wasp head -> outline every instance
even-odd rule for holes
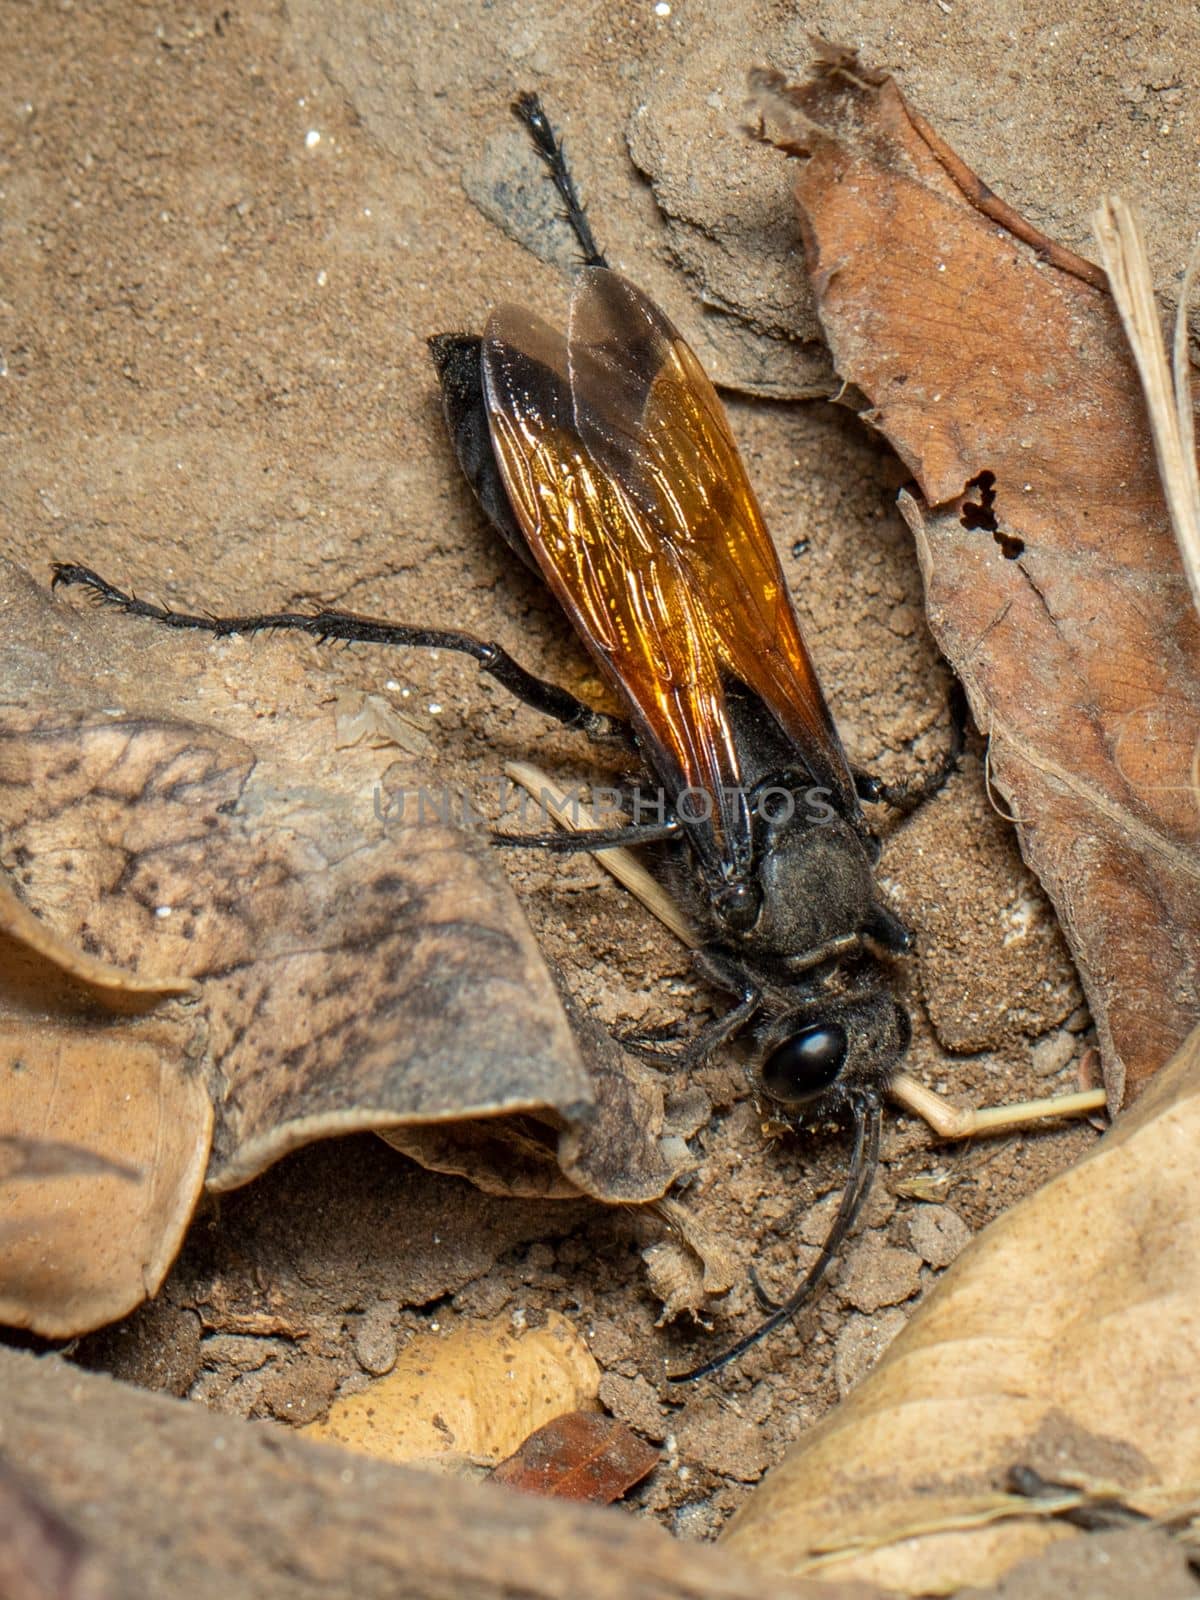
[[[857,1098],[881,1096],[911,1040],[911,1023],[907,1012],[884,990],[866,990],[836,998],[821,995],[773,1019],[758,1035],[758,1084],[762,1093],[787,1121],[832,1115]]]

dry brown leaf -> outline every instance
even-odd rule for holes
[[[1133,1108],[1087,1158],[995,1222],[961,1255],[866,1380],[776,1468],[729,1526],[728,1547],[780,1573],[859,1577],[907,1592],[948,1594],[962,1585],[984,1583],[1069,1530],[1001,1491],[1011,1467],[1027,1463],[1052,1480],[1107,1485],[1135,1506],[1155,1511],[1195,1501],[1200,1480],[1200,1418],[1195,1379],[1200,1303],[1200,1028]]]
[[[1195,608],[1200,612],[1200,474],[1197,469],[1193,388],[1191,378],[1189,311],[1200,258],[1194,245],[1184,276],[1176,312],[1172,363],[1168,361],[1148,257],[1137,211],[1121,196],[1105,196],[1093,218],[1093,229],[1110,290],[1116,304],[1139,375],[1156,452],[1159,475]]]
[[[254,651],[289,645],[154,635],[159,671],[145,673],[146,626],[56,600],[12,567],[4,567],[0,603],[5,613],[7,703],[0,719],[0,863],[19,888],[24,944],[0,935],[0,1022],[7,1012],[17,1053],[44,1016],[58,1017],[70,1037],[52,1048],[72,1064],[75,1102],[29,1103],[8,1134],[65,1137],[148,1170],[138,1203],[160,1207],[158,1241],[149,1240],[153,1209],[129,1226],[131,1198],[99,1179],[93,1197],[114,1195],[114,1217],[92,1210],[110,1251],[121,1237],[137,1257],[134,1272],[109,1271],[100,1301],[82,1234],[76,1236],[71,1269],[7,1302],[9,1319],[61,1334],[79,1333],[128,1309],[154,1288],[177,1248],[199,1170],[213,1190],[233,1189],[300,1144],[355,1130],[391,1131],[406,1151],[497,1190],[637,1200],[662,1194],[686,1154],[662,1142],[662,1088],[649,1071],[630,1072],[606,1039],[585,1066],[533,937],[498,868],[449,825],[399,826],[374,799],[412,781],[417,770],[366,742],[338,748],[335,711],[314,720],[310,702],[275,707],[266,721],[253,699]],[[150,1097],[129,1119],[149,1128],[167,1103],[187,1153],[187,1182],[170,1166],[155,1174],[138,1137],[126,1151],[109,1129],[138,1087]],[[157,994],[136,994],[122,977],[104,993],[105,1015],[79,987],[114,971],[177,973],[200,991],[145,1015]],[[26,1181],[19,1200],[27,1218],[40,1215],[40,1199]],[[215,1107],[211,1160],[203,1173],[208,1142],[208,1103]],[[452,1156],[456,1126],[473,1133]],[[83,1091],[89,1049],[98,1064]]]
[[[1200,814],[1192,771],[1200,736],[1200,635],[1158,479],[1143,399],[1117,314],[1099,269],[1055,246],[996,199],[908,107],[890,78],[862,67],[848,52],[829,51],[813,79],[796,89],[761,74],[758,93],[767,135],[798,158],[796,196],[820,318],[840,374],[868,396],[871,419],[911,468],[921,491],[901,497],[921,558],[933,634],[966,686],[976,719],[989,736],[991,779],[1016,817],[1023,853],[1051,894],[1075,957],[1101,1037],[1111,1104],[1135,1093],[1180,1043],[1200,1011]]]
[[[193,1051],[194,1025],[184,1006],[149,1015],[160,996],[190,994],[197,987],[187,978],[152,979],[77,947],[36,917],[7,884],[0,883],[0,1180],[4,1200],[0,1229],[0,1320],[51,1337],[67,1337],[122,1316],[158,1288],[177,1251],[204,1180],[213,1123],[212,1103]]]
[[[112,990],[118,994],[157,995],[192,994],[198,986],[191,979],[167,976],[158,978],[127,971],[73,946],[40,921],[16,895],[8,884],[0,880],[0,934],[51,962],[67,975],[103,994]]]
[[[562,1499],[610,1505],[654,1469],[661,1453],[636,1435],[626,1424],[596,1412],[574,1411],[549,1421],[524,1440],[517,1452],[497,1465],[491,1475],[492,1481],[528,1493]]]
[[[596,1403],[601,1372],[581,1336],[567,1319],[553,1312],[541,1328],[517,1331],[508,1317],[462,1326],[450,1333],[416,1336],[400,1354],[390,1374],[363,1390],[335,1401],[325,1421],[308,1425],[302,1432],[387,1460],[455,1470],[471,1464],[490,1466],[511,1455],[530,1434],[555,1417]]]
[[[526,1197],[573,1198],[582,1192],[610,1202],[638,1203],[658,1198],[693,1158],[684,1142],[665,1135],[662,1075],[620,1050],[606,1030],[579,1009],[562,982],[555,978],[558,996],[586,1065],[594,1102],[590,1107],[573,1106],[564,1131],[531,1117],[439,1127],[412,1123],[382,1132],[386,1141],[432,1170],[463,1176],[486,1192]]]
[[[212,1108],[206,1085],[177,1053],[178,1036],[148,1020],[121,1033],[98,1033],[66,1022],[0,1025],[0,1078],[5,1084],[0,1130],[29,1140],[47,1137],[81,1147],[94,1161],[3,1183],[3,1250],[0,1254],[0,1321],[51,1337],[66,1337],[124,1315],[158,1287],[177,1251],[203,1183],[212,1124]],[[142,1173],[141,1181],[130,1182],[130,1171]]]

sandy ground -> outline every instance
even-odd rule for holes
[[[223,611],[318,602],[461,627],[503,640],[531,668],[589,693],[590,671],[550,603],[489,534],[455,470],[423,341],[431,331],[478,327],[492,302],[510,297],[563,316],[570,250],[507,105],[516,88],[539,89],[567,134],[596,227],[617,263],[662,301],[730,392],[730,410],[847,745],[859,762],[896,777],[934,756],[945,737],[946,680],[923,624],[919,575],[893,500],[904,471],[847,411],[794,398],[828,382],[787,203],[787,169],[739,131],[744,69],[754,61],[803,62],[812,29],[893,67],[907,93],[978,171],[1044,229],[1087,251],[1087,215],[1102,189],[1119,188],[1141,201],[1159,280],[1171,285],[1198,207],[1199,23],[1179,0],[1151,12],[1057,0],[1030,18],[1014,3],[738,5],[450,1],[445,5],[10,4],[3,5],[0,306],[3,549],[45,580],[52,558],[82,558],[142,592]],[[663,1390],[660,1373],[697,1348],[687,1327],[659,1329],[639,1250],[658,1235],[647,1219],[590,1205],[501,1201],[415,1167],[367,1136],[307,1149],[202,1213],[159,1302],[79,1346],[76,1358],[229,1411],[305,1422],[380,1367],[409,1330],[473,1315],[560,1309],[584,1327],[607,1377],[605,1400],[665,1448],[664,1464],[631,1499],[686,1537],[710,1537],[756,1478],[876,1359],[963,1238],[1090,1145],[1088,1125],[962,1148],[896,1115],[865,1233],[819,1307],[709,1388]],[[942,797],[889,838],[881,876],[922,943],[904,978],[917,1020],[911,1070],[965,1104],[1071,1089],[1088,1038],[1073,969],[1049,909],[985,794],[978,741]],[[238,648],[246,695],[309,692],[313,717],[330,719],[339,692],[389,694],[431,742],[431,777],[485,790],[514,755],[569,773],[588,753],[479,679],[470,663],[416,653],[399,660],[278,639]],[[505,864],[547,957],[604,1023],[665,1021],[709,1004],[685,955],[591,863],[519,857]],[[794,1277],[796,1241],[820,1236],[810,1207],[840,1181],[846,1146],[835,1134],[769,1143],[736,1066],[702,1075],[716,1112],[692,1140],[700,1168],[689,1195],[709,1227],[778,1289]],[[135,623],[112,619],[151,660],[155,641]],[[248,1307],[271,1308],[271,1330],[245,1332]]]

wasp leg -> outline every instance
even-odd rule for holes
[[[704,1065],[713,1054],[737,1035],[753,1017],[761,1006],[762,998],[757,989],[748,991],[733,1007],[707,1024],[683,1049],[669,1052],[657,1049],[637,1036],[620,1035],[617,1042],[629,1052],[655,1064],[692,1070]]]
[[[512,105],[513,112],[527,129],[537,152],[544,162],[563,203],[567,221],[575,234],[583,256],[583,265],[590,267],[606,267],[607,261],[596,242],[566,160],[565,149],[545,113],[538,96],[528,91],[517,96]]]
[[[197,615],[177,611],[130,596],[85,566],[59,562],[54,569],[53,586],[80,584],[104,601],[123,611],[176,629],[198,629],[223,637],[274,630],[300,631],[323,641],[333,639],[391,647],[444,649],[465,653],[477,661],[480,668],[526,704],[570,728],[577,728],[594,741],[632,744],[632,734],[624,720],[594,710],[565,689],[530,674],[497,643],[484,641],[464,632],[393,623],[349,612],[326,610],[308,614],[283,612],[232,616]]]
[[[738,997],[736,1003],[722,1016],[717,1017],[688,1045],[683,1054],[684,1064],[690,1068],[700,1067],[719,1048],[733,1039],[752,1019],[762,1007],[764,998],[761,988],[740,961],[719,946],[705,945],[696,949],[693,955],[694,964],[706,979],[725,991]]]
[[[629,1049],[632,1053],[639,1054],[652,1053],[655,1045],[667,1042],[678,1042],[684,1025],[681,1021],[677,1020],[673,1022],[656,1024],[636,1031],[631,1029],[620,1032],[614,1032],[613,1036],[617,1043]],[[669,1055],[665,1052],[661,1052],[661,1059],[666,1060]]]
[[[884,803],[905,813],[912,812],[939,792],[957,768],[965,746],[967,715],[966,697],[961,685],[956,680],[951,690],[949,701],[951,737],[948,747],[938,764],[924,773],[897,783],[888,783],[859,769],[852,769],[856,789],[860,799],[868,803]]]
[[[545,777],[539,789],[529,788],[529,792],[560,826],[558,830],[532,834],[522,834],[494,831],[491,836],[493,843],[501,847],[545,849],[554,853],[613,850],[675,839],[682,835],[682,824],[666,805],[662,792],[652,793],[635,784],[620,784],[604,793],[615,801],[612,810],[633,816],[634,820],[603,826],[579,799],[555,792],[549,777]],[[656,815],[656,821],[640,821],[646,810]],[[523,765],[521,769],[535,778],[544,776]],[[517,773],[510,769],[509,776],[517,777]]]
[[[916,941],[912,932],[889,908],[877,903],[872,906],[861,932],[879,946],[895,954],[906,954],[912,950]]]
[[[719,1049],[734,1038],[753,1018],[762,1006],[764,997],[760,988],[738,962],[717,946],[702,946],[693,952],[694,963],[703,976],[719,988],[738,997],[735,1004],[710,1022],[680,1051],[666,1052],[646,1046],[634,1038],[622,1038],[619,1042],[633,1053],[660,1064],[693,1069],[700,1067]]]

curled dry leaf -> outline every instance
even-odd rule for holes
[[[201,1177],[214,1190],[236,1188],[297,1145],[344,1132],[402,1130],[404,1149],[441,1166],[455,1124],[486,1128],[455,1168],[491,1189],[633,1200],[659,1196],[673,1179],[678,1155],[661,1144],[661,1091],[647,1072],[631,1080],[610,1057],[588,1071],[532,935],[498,867],[448,824],[398,825],[375,797],[413,783],[418,770],[367,742],[338,749],[333,709],[314,719],[311,686],[277,677],[280,699],[267,720],[253,698],[256,653],[294,644],[179,638],[54,598],[13,567],[0,569],[7,700],[0,722],[0,854],[32,926],[82,954],[0,939],[9,1049],[38,1068],[19,1122],[0,1132],[69,1138],[148,1173],[136,1191],[110,1177],[85,1181],[114,1204],[75,1210],[69,1270],[10,1279],[3,1316],[46,1333],[76,1334],[120,1314],[156,1288],[177,1247]],[[199,987],[195,997],[174,1000],[109,982],[99,1001],[91,990],[110,971],[175,975]],[[27,1217],[41,1216],[41,1199],[25,1181],[19,1201]],[[131,1249],[126,1271],[115,1268],[118,1240]],[[154,649],[160,670],[145,672],[146,649]],[[25,1048],[41,1029],[40,1054]]]
[[[607,1504],[617,1500],[649,1473],[659,1460],[659,1451],[638,1437],[624,1422],[593,1412],[575,1411],[551,1420],[528,1437],[516,1452],[493,1469],[492,1480],[524,1492],[562,1499]]]
[[[865,68],[848,52],[827,50],[812,79],[796,88],[771,73],[756,78],[764,135],[797,159],[795,191],[820,318],[840,375],[868,396],[869,417],[913,472],[919,491],[901,497],[922,560],[931,630],[966,687],[976,719],[989,736],[991,780],[1016,817],[1023,854],[1051,893],[1099,1027],[1111,1105],[1137,1092],[1184,1038],[1200,1009],[1200,810],[1193,773],[1200,739],[1200,631],[1169,523],[1136,373],[1102,272],[1045,239],[995,197],[908,106],[889,76]]]
[[[0,880],[0,933],[26,950],[44,958],[70,977],[96,991],[101,997],[110,992],[116,995],[166,995],[195,993],[198,987],[192,979],[171,976],[155,977],[127,971],[72,945],[39,920],[15,894],[9,885]]]
[[[158,996],[191,994],[196,986],[186,977],[149,977],[78,947],[32,913],[8,884],[0,882],[0,1193],[0,1321],[52,1337],[66,1337],[124,1315],[156,1288],[177,1252],[202,1185],[213,1123],[211,1100],[189,1049],[193,1030],[185,1015],[150,1016]]]
[[[1120,196],[1105,196],[1093,219],[1093,229],[1110,289],[1119,312],[1139,374],[1156,451],[1158,469],[1194,605],[1200,613],[1200,474],[1197,470],[1193,385],[1191,379],[1189,312],[1200,255],[1195,244],[1180,288],[1173,343],[1173,361],[1169,367],[1145,244],[1136,211]]]
[[[4,1213],[0,1236],[0,1322],[32,1329],[45,1336],[62,1338],[120,1317],[137,1305],[161,1282],[179,1246],[204,1180],[213,1110],[206,1086],[182,1055],[177,1031],[149,1017],[118,1032],[103,1032],[80,1024],[8,1018],[0,1029],[0,1070],[4,1083],[3,1129],[18,1128],[24,1138],[54,1133],[54,1148],[81,1146],[85,1157],[19,1181],[2,1179]]]
[[[335,1401],[325,1421],[308,1425],[302,1432],[384,1459],[452,1470],[472,1465],[491,1466],[509,1456],[535,1431],[554,1418],[596,1403],[601,1372],[582,1338],[568,1319],[552,1313],[543,1327],[517,1332],[508,1317],[458,1328],[450,1334],[426,1334],[415,1337],[400,1354],[390,1374],[363,1390]]]
[[[529,1197],[572,1198],[583,1192],[611,1202],[636,1203],[659,1197],[692,1158],[684,1142],[665,1135],[662,1079],[653,1069],[620,1050],[606,1030],[579,1009],[563,984],[555,977],[556,992],[585,1060],[593,1102],[589,1108],[574,1107],[565,1130],[533,1117],[508,1118],[499,1126],[492,1120],[443,1128],[422,1124],[409,1124],[382,1132],[386,1141],[432,1170],[463,1176],[487,1192]]]
[[[1200,1483],[1200,1417],[1195,1390],[1196,1329],[1200,1324],[1200,1178],[1194,1153],[1200,1134],[1200,1028],[1132,1109],[1088,1157],[988,1227],[962,1254],[865,1381],[775,1469],[730,1525],[725,1542],[740,1555],[782,1573],[864,1578],[905,1592],[942,1593],[987,1581],[1070,1530],[1003,1489],[1012,1467],[1027,1464],[1051,1479],[1114,1490],[1132,1506],[1157,1514],[1194,1503]]]

